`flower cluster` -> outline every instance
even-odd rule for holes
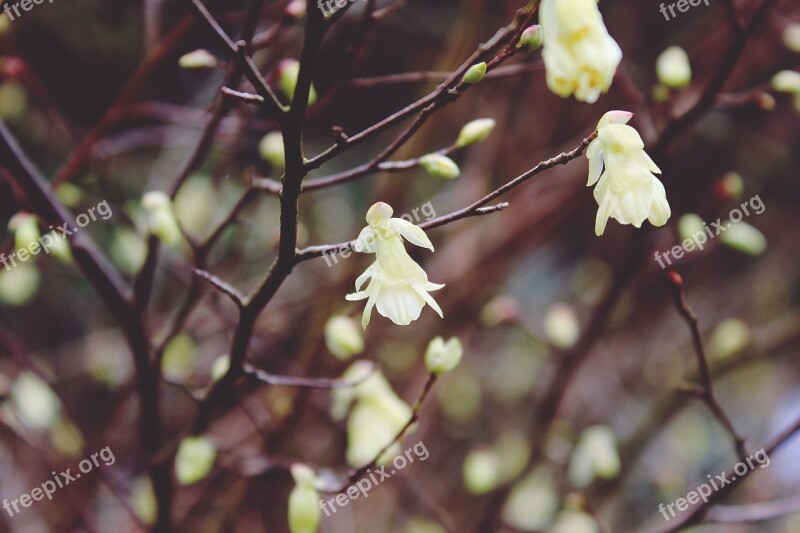
[[[540,20],[544,36],[542,55],[546,69],[546,82],[551,91],[560,96],[567,97],[574,94],[576,99],[592,104],[597,101],[601,93],[605,93],[611,85],[614,75],[622,57],[622,51],[614,39],[609,35],[597,6],[597,0],[543,0],[540,9]]]
[[[396,324],[405,326],[418,319],[425,304],[429,305],[442,317],[442,310],[428,292],[443,288],[444,284],[437,284],[429,282],[425,271],[408,255],[403,242],[404,238],[413,244],[433,251],[434,247],[422,229],[407,221],[399,218],[391,218],[393,213],[392,207],[383,202],[378,202],[369,209],[366,216],[368,226],[360,233],[355,246],[356,251],[364,253],[376,253],[376,260],[355,282],[357,292],[345,296],[348,301],[368,300],[362,318],[363,329],[369,324],[372,310],[375,305],[381,315],[390,319]],[[365,290],[360,289],[369,280]]]
[[[655,226],[663,226],[671,215],[664,186],[653,174],[662,172],[644,150],[644,143],[636,130],[627,124],[633,113],[622,111],[610,111],[603,116],[598,124],[596,137],[589,145],[586,153],[589,160],[589,173],[587,186],[595,185],[594,196],[599,206],[596,220],[595,231],[598,236],[604,233],[608,218],[613,218],[622,224],[631,224],[638,228],[646,218]]]

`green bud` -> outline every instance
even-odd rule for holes
[[[186,69],[193,69],[214,68],[217,64],[217,58],[205,49],[198,49],[183,55],[179,59],[179,67]]]
[[[164,353],[162,359],[162,367],[164,375],[168,378],[175,381],[185,381],[194,370],[196,365],[196,345],[192,338],[187,334],[179,334],[172,339],[164,349]]]
[[[679,89],[688,86],[691,81],[691,69],[688,56],[684,49],[676,46],[671,46],[659,55],[656,64],[657,75],[660,82],[669,87]]]
[[[28,95],[23,85],[13,80],[0,83],[0,118],[8,120],[14,120],[22,118],[27,113],[28,99]]]
[[[11,24],[9,17],[5,16],[0,16],[0,36],[4,35],[5,34],[10,30]]]
[[[427,370],[433,374],[440,375],[452,371],[459,363],[463,355],[463,348],[460,341],[457,337],[450,338],[446,343],[442,337],[438,336],[431,340],[427,348],[425,356],[425,362]]]
[[[519,530],[526,531],[536,531],[545,530],[547,525],[551,522],[559,508],[559,500],[557,490],[551,475],[543,468],[539,468],[531,473],[514,485],[504,506],[502,515],[505,522]]]
[[[473,65],[467,70],[462,79],[462,83],[469,84],[476,84],[483,80],[487,70],[487,64],[483,62]]]
[[[788,70],[782,70],[773,76],[771,82],[772,86],[775,91],[796,94],[800,93],[800,72]]]
[[[618,475],[621,467],[620,460],[616,447],[616,439],[610,427],[597,425],[587,428],[581,435],[570,462],[568,477],[573,484],[579,487],[584,487],[588,485],[597,477],[604,479],[612,479]]]
[[[421,157],[419,161],[421,165],[431,176],[443,179],[452,179],[457,178],[460,174],[460,170],[457,164],[450,158],[441,154],[433,153]]]
[[[56,195],[59,200],[68,207],[75,208],[84,197],[83,191],[78,187],[71,183],[66,182],[57,186],[56,191]]]
[[[230,358],[228,354],[223,354],[215,359],[213,363],[212,362],[211,373],[212,380],[216,381],[222,378],[228,371],[230,367]]]
[[[118,226],[112,229],[112,238],[110,248],[110,255],[116,265],[125,273],[132,276],[139,271],[147,253],[147,245],[140,235],[129,229],[121,226]]]
[[[214,445],[210,440],[205,437],[199,436],[190,436],[183,439],[178,448],[175,461],[175,474],[178,481],[181,485],[191,485],[205,478],[211,471],[215,462],[217,453]]]
[[[38,294],[40,285],[40,275],[38,270],[34,264],[28,263],[20,263],[15,267],[11,268],[10,270],[0,269],[0,303],[10,306],[20,307],[28,304]]]
[[[296,484],[289,496],[288,503],[288,520],[291,533],[317,533],[321,518],[320,497],[314,485],[316,478],[314,471],[308,466],[301,464],[296,464],[291,466],[291,472]]]
[[[709,341],[709,353],[715,357],[720,359],[729,357],[739,352],[749,344],[751,337],[750,327],[740,319],[732,318],[721,321],[713,331]]]
[[[17,249],[27,249],[30,244],[39,240],[41,235],[36,217],[29,213],[20,212],[11,217],[8,224],[9,231],[13,232],[15,237],[15,245]]]
[[[678,233],[682,241],[688,239],[693,239],[696,234],[701,233],[705,233],[705,226],[701,217],[693,213],[688,213],[680,217],[678,224]]]
[[[151,191],[144,195],[142,201],[142,206],[145,212],[146,216],[147,229],[150,234],[154,235],[167,245],[173,245],[179,242],[182,238],[182,234],[178,225],[173,209],[172,201],[166,194],[160,191]]]
[[[364,350],[364,340],[360,329],[354,320],[348,317],[340,315],[334,315],[325,324],[324,331],[325,343],[329,350],[339,359],[346,360],[360,353]]]
[[[543,32],[540,25],[532,25],[524,30],[520,38],[517,46],[527,51],[534,51],[541,47],[543,42]]]
[[[294,96],[300,69],[300,63],[295,59],[285,59],[280,64],[278,68],[279,76],[278,84],[285,97],[291,102]],[[317,97],[316,90],[312,84],[309,93],[309,97],[308,104],[311,105],[316,101]]]
[[[463,473],[465,488],[472,494],[477,495],[486,494],[495,488],[499,481],[499,459],[495,451],[490,448],[479,448],[470,452],[465,459],[463,466]]]
[[[63,417],[59,417],[54,424],[50,427],[49,436],[50,444],[57,453],[63,457],[76,458],[81,455],[85,443],[80,430],[72,423]]]
[[[590,515],[582,511],[564,510],[559,513],[555,523],[549,531],[549,533],[596,533],[600,530],[594,518]]]
[[[285,168],[285,156],[283,138],[280,132],[275,131],[267,134],[262,138],[259,144],[259,152],[262,159],[270,163],[274,168],[279,169]]]
[[[455,148],[462,148],[471,145],[483,142],[492,132],[496,124],[495,120],[490,118],[484,118],[471,121],[462,127],[455,144]]]
[[[730,226],[727,230],[720,234],[720,239],[728,246],[738,251],[751,256],[757,256],[761,255],[766,251],[767,245],[767,241],[763,234],[756,228],[745,222],[741,221]],[[723,223],[723,228],[727,225]]]
[[[718,181],[717,189],[721,197],[727,200],[737,200],[741,198],[744,192],[744,181],[739,173],[732,172],[728,172]]]
[[[149,479],[146,477],[139,477],[134,481],[130,499],[130,504],[137,516],[147,525],[151,525],[155,522],[157,515],[157,501]]]

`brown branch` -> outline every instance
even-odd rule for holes
[[[197,268],[193,268],[193,272],[201,278],[205,280],[215,287],[232,300],[239,309],[243,306],[244,296],[234,287],[228,283],[222,280],[218,277],[204,270]]]
[[[366,89],[391,85],[411,83],[436,82],[446,81],[453,73],[445,71],[422,71],[418,72],[410,72],[365,78],[356,78],[349,81],[348,85],[353,88]],[[502,79],[519,75],[540,72],[544,71],[544,63],[540,61],[524,63],[499,67],[487,73],[482,81]]]
[[[356,381],[349,381],[338,379],[310,378],[287,376],[281,376],[268,373],[249,364],[243,364],[243,370],[244,374],[260,381],[271,385],[323,389],[351,388],[357,386],[368,378],[373,372],[368,373],[363,377]]]
[[[729,434],[733,442],[736,453],[740,456],[744,456],[746,448],[745,440],[737,431],[719,403],[714,393],[712,379],[699,327],[698,319],[686,301],[683,281],[680,275],[671,270],[668,275],[672,286],[675,305],[679,313],[689,327],[696,357],[701,386],[697,393],[697,397],[704,402],[712,413]]]
[[[595,131],[589,136],[583,140],[576,148],[539,163],[534,167],[473,203],[457,211],[426,222],[418,226],[423,229],[432,229],[469,217],[487,214],[504,209],[509,204],[503,203],[488,209],[484,207],[489,203],[535,176],[558,165],[563,165],[579,157],[590,143],[597,136]],[[355,241],[336,244],[308,247],[297,251],[297,262],[303,261],[342,250],[353,249]]]

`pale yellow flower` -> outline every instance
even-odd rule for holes
[[[540,20],[544,35],[542,55],[545,63],[547,84],[551,91],[560,96],[567,97],[574,94],[576,99],[589,103],[596,102],[601,93],[605,93],[609,88],[622,57],[622,51],[614,39],[609,35],[597,5],[597,0],[543,0],[540,9]]]
[[[403,238],[416,245],[434,251],[432,244],[422,229],[405,220],[391,217],[393,210],[388,204],[379,201],[369,209],[366,218],[369,225],[361,232],[356,242],[356,251],[376,254],[376,260],[355,282],[356,292],[345,297],[350,301],[367,300],[362,319],[362,327],[366,328],[369,323],[372,310],[375,305],[379,313],[399,325],[407,325],[419,318],[422,309],[427,302],[442,318],[442,310],[428,292],[440,289],[445,285],[429,282],[426,273],[408,254],[403,243]],[[369,280],[365,290],[360,289]]]
[[[589,168],[588,186],[596,185],[594,195],[599,207],[596,219],[595,231],[598,236],[603,234],[609,218],[613,218],[622,224],[631,224],[639,228],[645,219],[655,226],[663,226],[671,215],[664,186],[653,174],[662,172],[644,150],[644,143],[636,130],[626,124],[633,114],[622,111],[612,111],[605,114],[598,124],[597,137],[589,145],[587,149]]]

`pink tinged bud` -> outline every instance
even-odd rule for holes
[[[598,129],[605,125],[614,124],[627,124],[633,116],[633,113],[627,111],[617,110],[612,110],[603,115],[603,116],[598,123]]]

